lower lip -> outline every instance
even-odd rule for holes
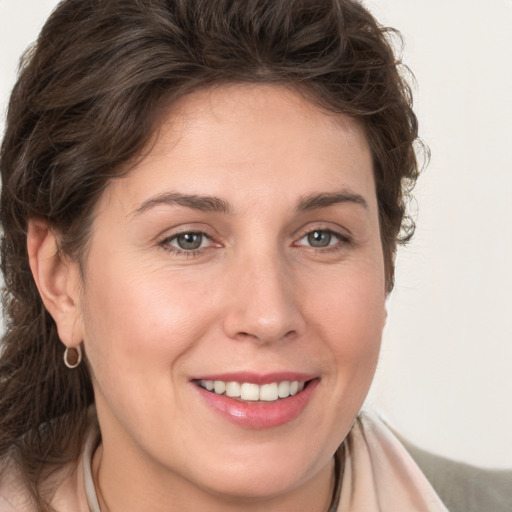
[[[299,393],[290,397],[272,402],[242,402],[224,395],[218,395],[193,384],[206,404],[228,420],[233,423],[247,428],[258,429],[266,429],[280,426],[290,422],[299,417],[311,399],[315,389],[319,382],[318,378],[308,382],[307,386]]]

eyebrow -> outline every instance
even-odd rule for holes
[[[135,217],[159,205],[167,205],[172,206],[177,205],[195,209],[202,211],[229,214],[233,213],[233,209],[230,203],[220,198],[213,196],[194,195],[175,193],[165,193],[146,200],[143,204],[132,213]],[[300,200],[296,208],[296,212],[300,212],[324,208],[337,204],[344,203],[352,203],[367,209],[368,205],[365,199],[361,195],[347,191],[341,191],[329,193],[314,193],[304,197]]]
[[[301,199],[297,207],[297,211],[300,212],[328,207],[336,204],[345,203],[350,203],[358,205],[366,209],[368,209],[367,201],[359,194],[344,190],[343,191],[328,193],[318,193],[309,195]]]
[[[192,195],[176,193],[165,193],[149,199],[133,212],[133,215],[139,215],[159,205],[167,205],[172,206],[177,205],[195,209],[207,212],[212,212],[228,214],[233,212],[230,204],[224,200],[220,198],[212,196]]]

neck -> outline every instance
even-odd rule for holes
[[[190,482],[170,474],[165,482],[159,478],[156,482],[153,477],[147,478],[148,474],[144,469],[135,472],[125,471],[121,468],[112,468],[101,444],[93,455],[92,470],[97,497],[102,512],[134,512],[142,510],[151,510],[155,512],[195,512],[199,510],[207,510],[211,512],[265,512],[269,510],[276,512],[288,512],[292,510],[300,510],[306,512],[326,512],[330,510],[336,484],[335,465],[333,460],[319,472],[306,482],[295,489],[276,496],[262,497],[232,496],[214,493],[208,490],[199,488]]]

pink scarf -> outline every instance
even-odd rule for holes
[[[358,417],[340,449],[344,455],[344,466],[339,493],[339,503],[336,512],[448,512],[432,487],[412,458],[396,437],[377,415],[363,411]]]

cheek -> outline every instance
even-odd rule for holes
[[[371,381],[379,353],[381,339],[386,317],[383,274],[380,270],[380,266],[370,267],[338,276],[332,275],[323,290],[313,291],[311,286],[302,293],[308,298],[310,315],[308,321],[320,331],[322,338],[328,346],[332,364],[336,366],[338,374],[345,373],[344,380],[353,377]]]
[[[209,312],[213,305],[208,298],[205,282],[187,278],[182,274],[179,278],[173,273],[167,274],[140,266],[136,268],[119,266],[115,268],[104,266],[89,274],[95,278],[88,283],[83,324],[86,348],[93,369],[96,376],[113,374],[135,378],[150,371],[154,375],[167,374],[177,360],[194,346],[195,341],[200,338],[208,322]]]
[[[323,402],[315,405],[318,419],[317,430],[328,432],[331,440],[330,449],[334,450],[347,434],[367,395],[374,375],[378,360],[382,334],[386,316],[384,286],[380,266],[359,271],[353,267],[350,273],[341,272],[337,275],[331,274],[323,289],[311,286],[302,294],[309,299],[304,309],[309,311],[308,322],[313,334],[313,342],[318,346],[314,349],[320,352],[322,359],[323,380],[322,385],[328,406]]]

